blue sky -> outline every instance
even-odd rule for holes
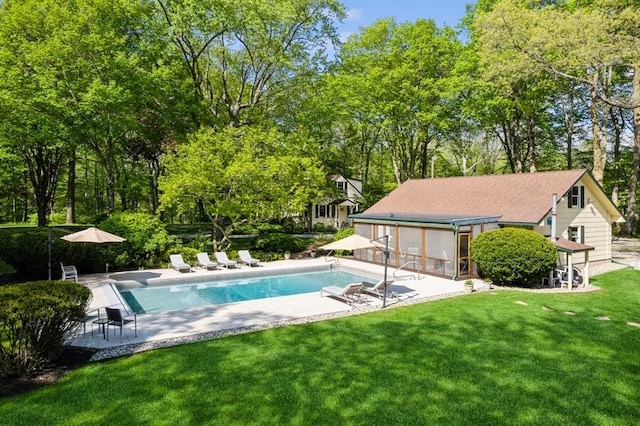
[[[466,13],[466,4],[475,2],[473,0],[341,0],[348,10],[348,16],[338,28],[341,35],[341,39],[345,40],[350,34],[358,32],[360,27],[365,27],[370,25],[377,19],[388,17],[394,17],[398,23],[407,22],[412,22],[420,18],[433,19],[438,27],[445,25],[455,27]]]

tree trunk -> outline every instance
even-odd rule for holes
[[[597,90],[595,85],[593,85],[590,90],[591,94],[590,117],[592,122],[593,144],[593,166],[592,173],[595,180],[602,186],[607,155],[606,154],[606,137],[600,125],[600,120],[598,108],[599,101],[597,95]]]
[[[68,166],[67,193],[67,200],[66,223],[69,224],[75,223],[75,192],[76,170],[76,152],[75,148],[73,148],[69,159]]]
[[[43,227],[47,225],[47,217],[54,199],[59,175],[62,156],[58,148],[49,148],[38,145],[32,148],[25,146],[21,146],[21,151],[27,167],[28,176],[34,192],[34,198],[38,219],[38,226]]]
[[[634,134],[633,157],[630,177],[627,216],[623,232],[627,235],[633,235],[638,220],[637,203],[637,192],[638,176],[640,165],[640,66],[635,66],[633,80],[633,108]]]

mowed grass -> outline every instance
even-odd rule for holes
[[[175,425],[211,424],[230,425],[260,424],[377,425],[391,424],[442,425],[498,424],[515,425],[631,425],[640,422],[640,328],[629,326],[628,321],[640,322],[640,271],[624,270],[606,274],[592,281],[603,289],[597,293],[564,295],[504,291],[466,296],[306,325],[286,327],[143,353],[125,358],[92,364],[71,373],[55,385],[27,394],[0,401],[0,417],[3,425],[92,425],[96,424]],[[600,314],[610,317],[609,321],[595,320]]]

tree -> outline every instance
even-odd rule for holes
[[[4,119],[0,123],[0,141],[7,149],[19,152],[26,166],[28,179],[33,189],[34,200],[38,218],[38,226],[45,226],[54,199],[58,181],[70,139],[65,100],[58,83],[57,73],[61,64],[55,52],[61,48],[59,39],[56,35],[56,28],[65,15],[59,11],[48,13],[45,7],[35,7],[34,2],[10,2],[4,3],[0,11],[0,58],[0,71],[3,76],[0,82],[0,108]]]
[[[172,2],[157,0],[158,8],[176,47],[191,77],[195,96],[207,109],[216,124],[239,126],[255,121],[254,110],[259,106],[266,106],[281,94],[293,92],[301,79],[316,71],[315,66],[323,56],[327,40],[337,42],[337,35],[332,19],[344,16],[344,7],[335,0],[281,0],[277,2],[265,2],[261,0],[244,0],[241,4],[228,0],[209,0],[197,2]]]
[[[634,110],[634,158],[630,185],[628,219],[624,229],[631,234],[637,221],[636,192],[638,172],[640,165],[640,76],[640,56],[638,52],[640,9],[635,3],[619,0],[608,0],[596,2],[570,2],[549,5],[543,2],[534,8],[525,2],[514,0],[499,0],[490,12],[478,16],[478,26],[491,35],[485,39],[493,49],[529,60],[531,72],[543,71],[549,74],[585,85],[590,93],[590,114],[593,142],[593,175],[602,185],[607,158],[608,139],[605,124],[611,117],[607,112],[612,106]],[[625,89],[625,85],[611,86],[613,74],[631,76],[631,91]]]
[[[219,132],[209,129],[202,129],[190,137],[188,142],[177,146],[175,154],[165,158],[166,173],[160,180],[162,208],[167,212],[172,208],[179,214],[185,214],[190,209],[202,208],[212,223],[214,242],[218,247],[224,247],[233,229],[243,222],[257,218],[264,220],[283,217],[284,215],[304,212],[308,200],[318,199],[326,183],[326,177],[318,161],[306,151],[313,146],[310,141],[299,135],[285,135],[274,129],[261,129],[247,126],[242,128],[227,128]]]
[[[397,25],[391,18],[378,21],[347,41],[341,51],[332,84],[336,94],[335,103],[343,104],[351,122],[344,127],[345,136],[351,138],[368,160],[373,149],[388,151],[396,182],[400,183],[409,178],[426,177],[429,169],[430,157],[448,129],[449,122],[446,118],[450,109],[452,69],[462,46],[450,28],[438,29],[433,21],[419,20],[414,23]]]

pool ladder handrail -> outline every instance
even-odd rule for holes
[[[332,263],[334,264],[330,265],[330,269],[331,269],[339,263],[339,259],[336,257],[335,256],[331,257],[331,252],[332,254],[333,250],[330,250],[325,256],[325,262],[334,262]]]
[[[407,261],[402,265],[395,270],[393,274],[394,279],[395,278],[407,278],[416,280],[417,279],[421,279],[420,274],[420,267],[419,262],[415,261]],[[414,264],[419,267],[417,267],[417,278],[413,275],[397,275],[398,272],[402,270],[405,266],[406,266],[410,264]]]

